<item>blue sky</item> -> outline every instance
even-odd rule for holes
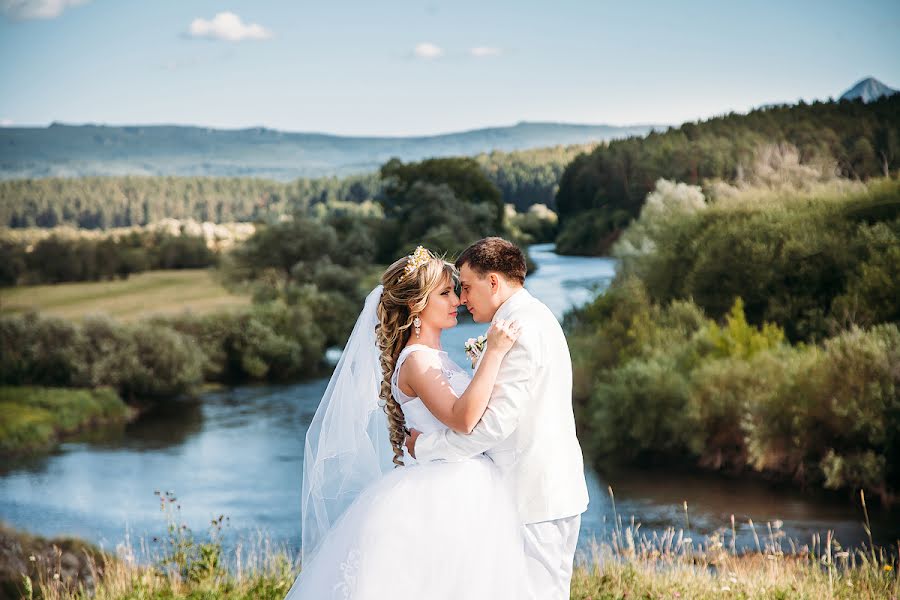
[[[0,122],[7,125],[45,125],[51,122],[127,124],[190,124],[227,128],[263,126],[293,131],[315,131],[353,135],[412,135],[462,130],[531,120],[583,123],[678,123],[768,103],[834,98],[867,75],[900,89],[900,1],[649,1],[488,1],[420,2],[409,0],[307,2],[168,0],[0,0]]]

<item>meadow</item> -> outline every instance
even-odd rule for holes
[[[44,315],[76,320],[93,313],[104,313],[120,321],[131,322],[155,315],[176,315],[186,311],[198,315],[247,307],[252,303],[249,297],[231,293],[221,285],[212,269],[171,269],[146,272],[132,275],[126,280],[95,282],[79,282],[7,288],[0,289],[0,313],[23,312],[33,308]]]

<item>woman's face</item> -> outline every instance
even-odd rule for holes
[[[457,323],[457,314],[460,303],[459,299],[455,292],[455,287],[450,278],[446,277],[428,296],[425,307],[419,315],[423,325],[440,330],[454,327]]]

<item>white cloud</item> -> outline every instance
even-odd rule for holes
[[[472,47],[469,52],[472,56],[481,58],[482,57],[499,56],[502,52],[501,48],[491,47]]]
[[[234,42],[248,40],[264,40],[272,37],[272,32],[258,24],[245,24],[238,15],[230,12],[220,12],[211,21],[200,18],[194,19],[191,24],[189,32],[192,37],[214,39]]]
[[[14,125],[14,122],[10,119],[6,118],[2,118],[1,120],[0,118],[0,127],[10,127]]]
[[[34,19],[50,19],[58,17],[67,8],[86,3],[89,0],[0,0],[0,8],[8,17],[19,20]]]
[[[443,50],[435,44],[425,42],[417,45],[414,50],[414,55],[419,58],[428,59],[434,59],[443,55]]]

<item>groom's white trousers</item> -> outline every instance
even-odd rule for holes
[[[570,596],[570,585],[572,574],[574,557],[580,526],[581,514],[554,520],[528,524],[524,524],[525,551],[529,582],[530,598],[534,600],[568,600]]]

